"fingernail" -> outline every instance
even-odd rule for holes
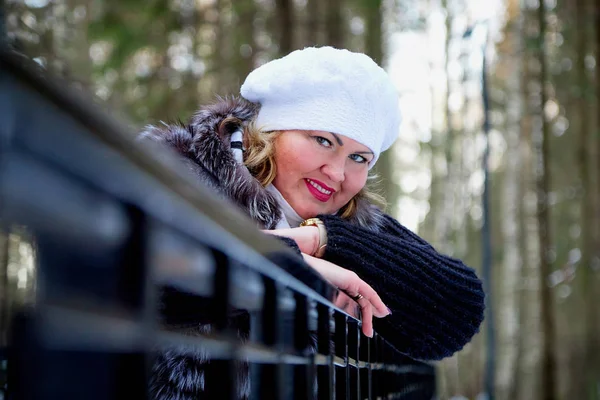
[[[388,307],[386,307],[389,313],[390,316],[392,314],[392,310]]]

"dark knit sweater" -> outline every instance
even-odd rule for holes
[[[327,228],[328,244],[323,259],[353,271],[363,280],[372,286],[394,314],[381,319],[374,318],[374,329],[400,351],[418,359],[437,360],[451,355],[462,348],[478,330],[484,316],[484,295],[481,282],[472,269],[464,265],[461,261],[438,253],[432,246],[392,218],[387,215],[380,233],[375,233],[365,228],[349,224],[337,216],[329,215],[319,215]]]

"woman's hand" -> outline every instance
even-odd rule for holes
[[[337,287],[342,291],[346,293],[349,297],[354,299],[357,295],[361,295],[360,299],[355,300],[359,305],[362,317],[362,329],[365,336],[373,337],[373,316],[380,318],[390,315],[390,311],[372,287],[365,282],[355,273],[330,262],[304,254],[303,255],[305,261],[333,285]],[[354,312],[347,311],[353,311],[344,296],[339,296],[335,303],[351,315],[358,317]]]
[[[336,296],[332,302],[335,306],[357,319],[361,319],[361,309],[360,305],[343,291],[338,290],[336,293]]]
[[[319,245],[319,232],[317,226],[302,226],[304,227],[270,230],[262,230],[262,232],[269,234],[291,238],[296,242],[302,253],[309,254],[313,254],[316,252]]]

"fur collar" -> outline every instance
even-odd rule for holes
[[[244,165],[236,160],[231,147],[231,136],[237,131],[245,131],[245,127],[255,118],[260,106],[238,97],[232,97],[219,100],[212,104],[201,107],[186,123],[147,125],[141,134],[141,138],[161,142],[169,146],[182,156],[186,167],[202,182],[233,202],[262,227],[272,229],[276,226],[280,215],[279,207],[274,197],[252,176]],[[384,221],[383,211],[361,196],[357,201],[357,212],[348,222],[378,232]]]

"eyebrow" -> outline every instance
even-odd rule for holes
[[[342,146],[344,145],[340,137],[334,133],[332,132],[330,132],[334,137],[339,145]]]
[[[343,146],[343,143],[340,137],[334,133],[330,132],[336,140],[340,146]],[[369,154],[374,155],[374,153],[370,151],[359,151],[357,152],[353,152],[356,154]]]

